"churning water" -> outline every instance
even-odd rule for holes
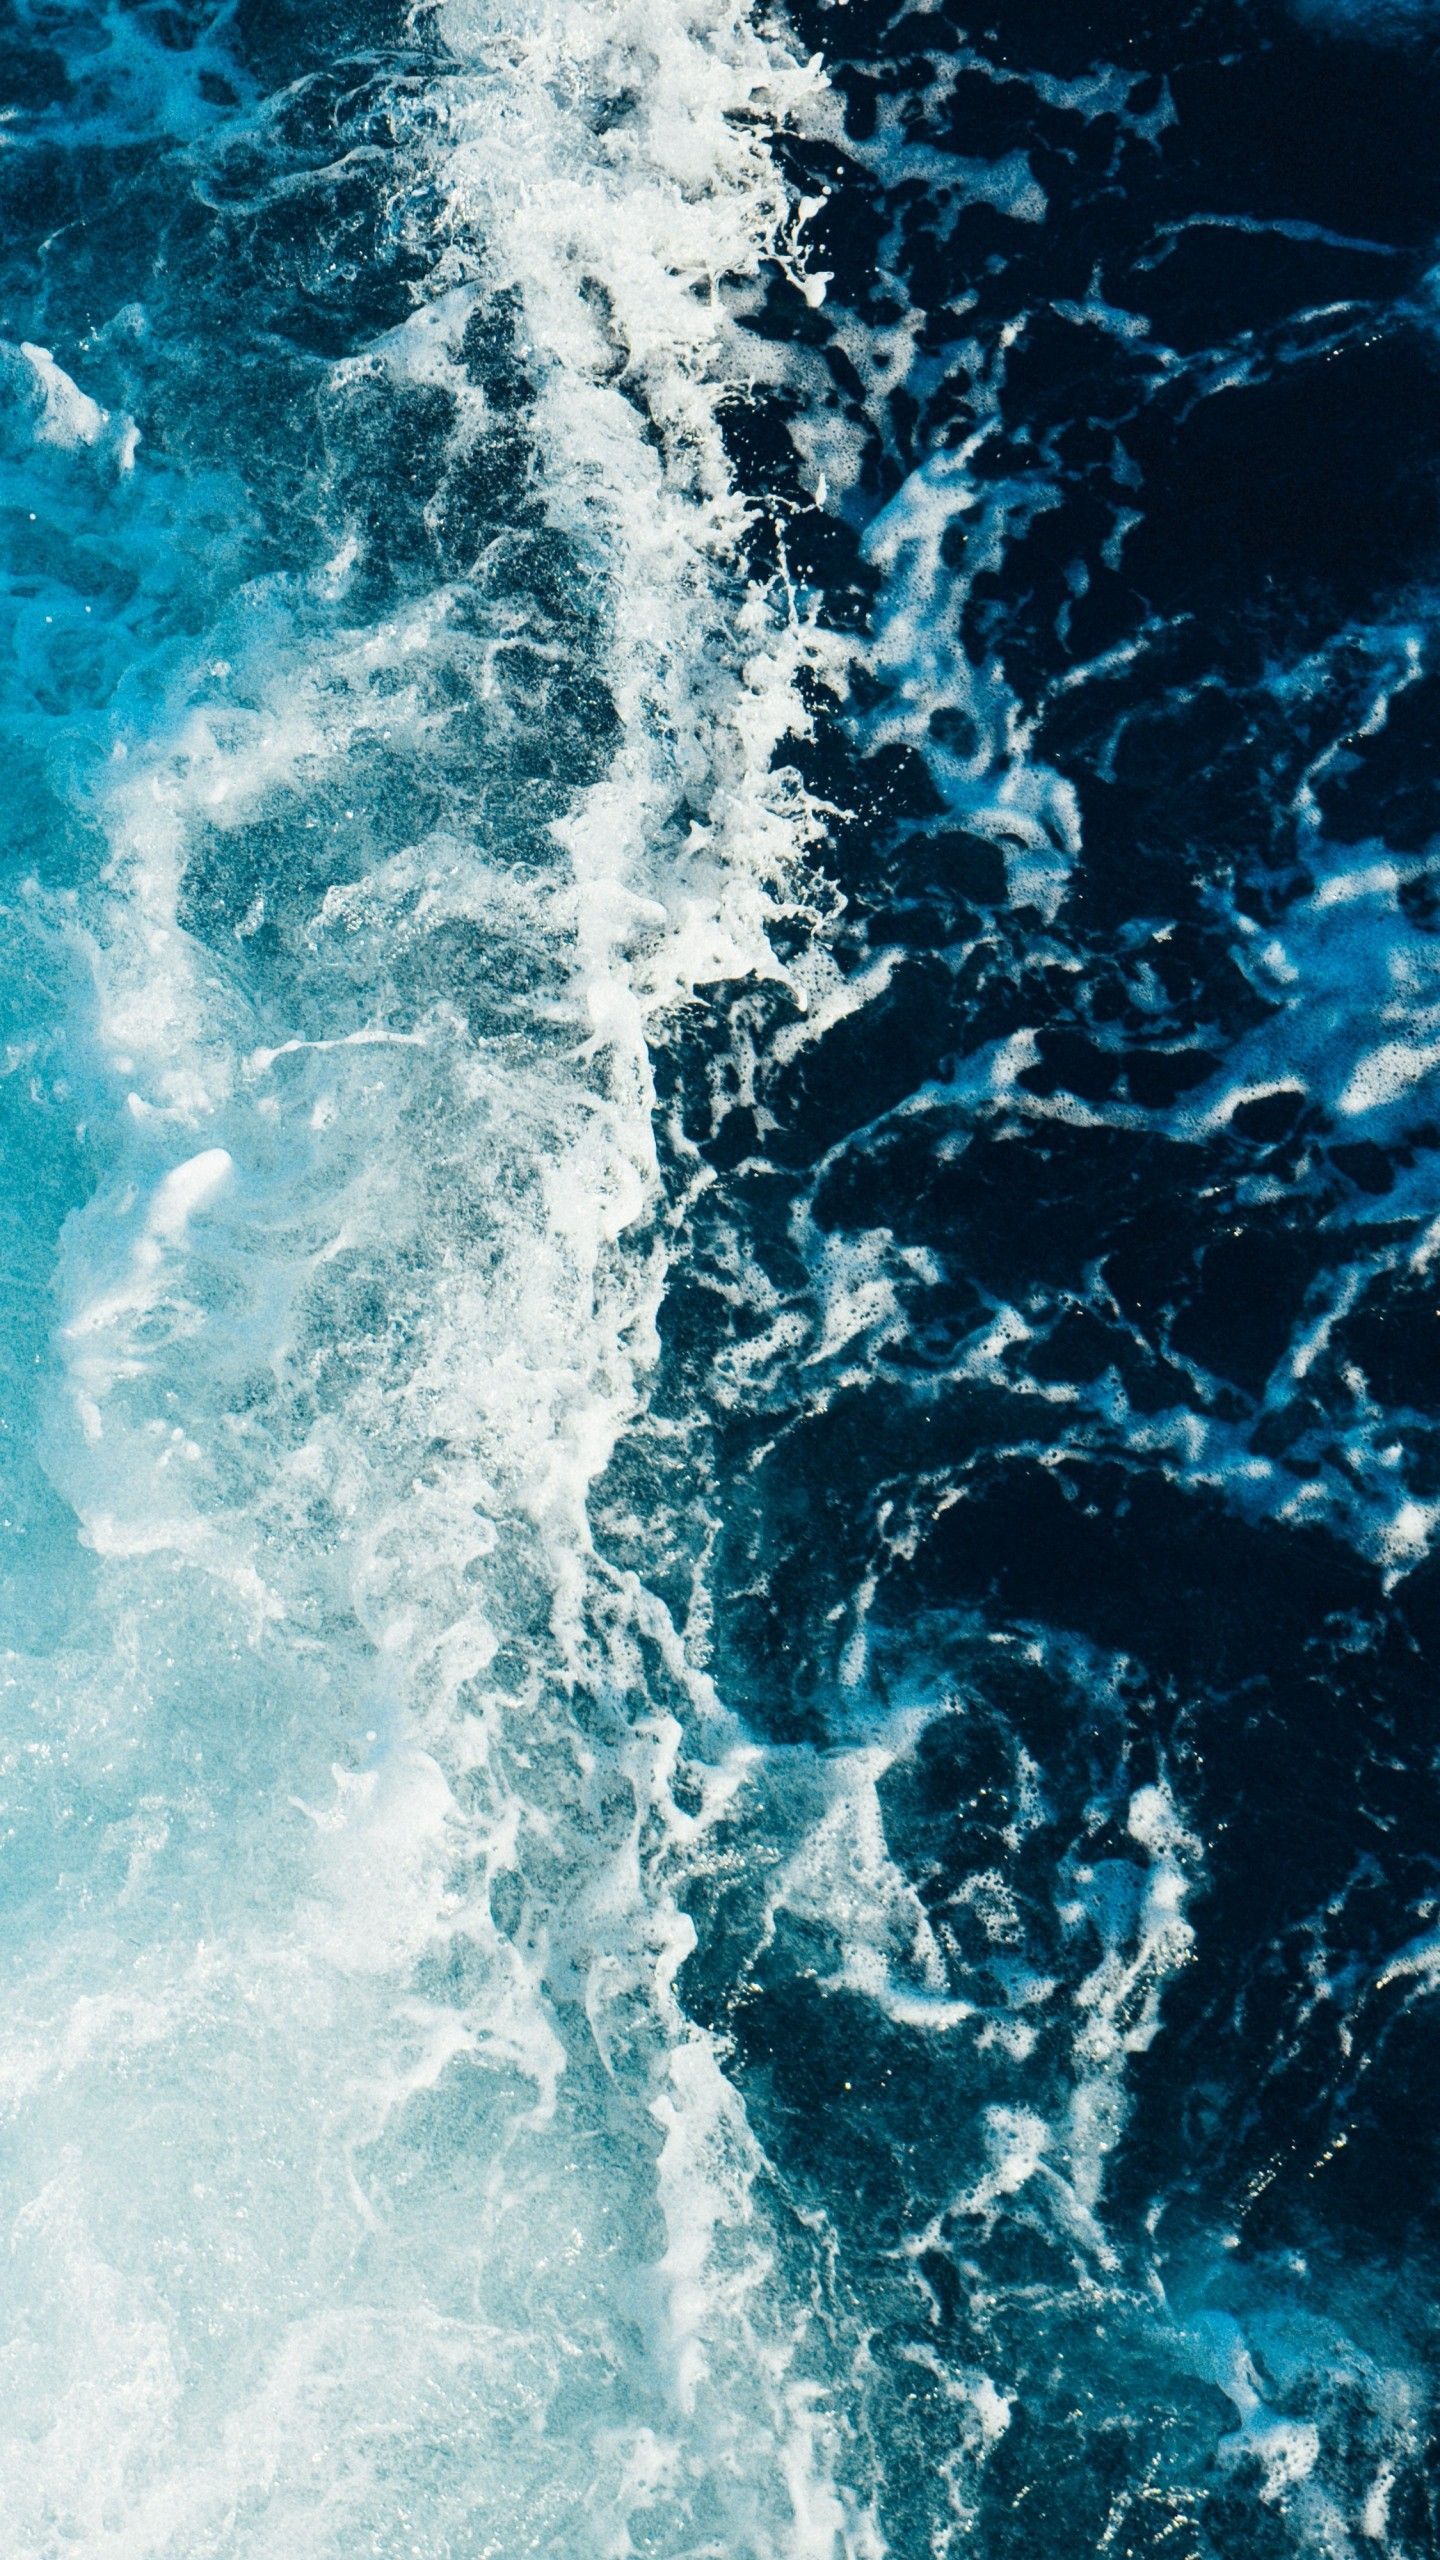
[[[1425,2560],[1440,2527],[1435,2449],[1440,1525],[1440,38],[1421,0],[892,8],[877,0],[529,0],[10,0],[0,41],[0,502],[4,523],[0,1823],[0,2549],[19,2560],[1078,2560]]]

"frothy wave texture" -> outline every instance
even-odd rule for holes
[[[725,0],[441,0],[430,8],[23,4],[7,23],[0,433],[5,635],[3,1596],[0,2550],[90,2560],[937,2560],[946,2553],[1421,2557],[1433,2532],[1433,1665],[1440,1512],[1432,1407],[1439,1019],[1434,937],[1433,187],[1398,147],[1440,97],[1425,11],[1202,6],[1183,27],[1015,0],[1002,27],[801,0],[785,29]],[[1346,174],[1322,125],[1358,88],[1368,139]]]

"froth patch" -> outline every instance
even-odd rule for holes
[[[31,341],[21,341],[17,350],[0,344],[0,387],[10,387],[36,445],[68,453],[97,452],[107,456],[115,469],[124,474],[132,470],[139,439],[133,420],[114,418],[61,367],[49,349]]]
[[[125,1734],[104,1727],[102,1672],[85,1692],[86,1767],[109,1787],[96,1899],[142,1813],[151,1825],[125,1927],[145,1938],[147,2006],[97,2008],[117,1961],[75,1896],[55,1896],[39,2048],[88,2017],[62,2097],[87,2138],[74,2186],[78,2264],[152,2317],[166,2387],[137,2411],[119,2355],[93,2358],[94,2456],[54,2530],[99,2533],[118,2462],[141,2549],[238,2530],[315,2553],[466,2538],[618,2554],[639,2543],[828,2560],[846,2530],[809,2326],[760,2193],[764,2166],[716,2041],[686,2021],[675,1980],[694,1935],[679,1906],[673,1740],[647,1722],[653,1677],[685,1694],[685,1652],[658,1603],[607,1576],[593,1546],[590,1492],[643,1399],[666,1260],[647,1035],[707,977],[781,972],[771,939],[819,820],[781,759],[824,644],[785,597],[745,591],[737,551],[747,521],[716,424],[720,391],[753,363],[725,282],[797,253],[771,128],[816,77],[742,13],[446,9],[449,63],[433,94],[394,102],[434,303],[327,376],[326,445],[363,462],[363,493],[314,562],[221,599],[188,593],[192,653],[172,649],[94,791],[111,858],[86,915],[92,976],[78,1032],[95,1054],[103,1180],[65,1232],[51,1471],[97,1561],[89,1645],[124,1667]],[[110,449],[111,421],[42,349],[22,361],[28,467],[67,482]],[[368,501],[424,516],[434,547],[397,603]],[[516,665],[606,697],[592,724],[547,736]],[[35,2329],[63,2386],[88,2372],[84,2306],[51,2300]],[[126,505],[154,501],[171,548],[200,547],[184,484],[140,467]],[[481,565],[436,526],[499,454]],[[413,476],[386,484],[384,436],[397,414],[434,423]],[[31,2462],[23,2527],[39,2548],[56,2504]],[[46,2082],[23,2129],[30,2160],[54,2155]],[[483,352],[497,307],[514,322],[511,372]],[[264,513],[265,435],[235,420]]]

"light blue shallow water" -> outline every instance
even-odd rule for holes
[[[18,2555],[828,2551],[843,2523],[804,2349],[805,2305],[781,2272],[745,2118],[673,1986],[691,1934],[675,1895],[733,1744],[659,1607],[591,1552],[587,1492],[642,1391],[666,1257],[651,1120],[646,1021],[694,981],[765,962],[765,911],[806,821],[770,767],[807,643],[726,568],[736,511],[712,413],[736,338],[712,285],[753,263],[787,218],[764,127],[806,83],[780,46],[722,10],[670,14],[648,42],[635,10],[457,8],[415,25],[389,14],[43,9],[10,30],[25,106],[10,134],[4,353],[6,1484],[3,2162],[15,2326],[3,2355],[4,2548]],[[707,1772],[677,1796],[678,1707],[712,1730]]]

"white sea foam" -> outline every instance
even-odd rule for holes
[[[875,724],[876,739],[921,746],[947,803],[966,826],[995,840],[1004,850],[1011,897],[1053,921],[1080,842],[1079,801],[1072,784],[1030,755],[1026,724],[997,660],[977,667],[961,644],[957,592],[997,561],[1033,518],[1058,503],[1054,489],[1039,475],[980,485],[971,467],[988,425],[951,450],[937,451],[918,464],[866,532],[866,553],[886,575],[873,652],[875,669],[889,681],[890,698]],[[946,560],[945,541],[958,523],[966,530],[965,567],[959,578]],[[937,714],[948,714],[956,726],[957,744],[942,743],[933,732]]]
[[[88,1610],[53,1659],[11,1655],[15,1770],[38,1887],[20,1899],[0,2053],[22,2313],[7,2371],[7,2549],[134,2555],[689,2550],[818,2559],[877,2547],[836,2477],[833,2423],[759,2193],[764,2165],[713,2043],[685,2018],[674,1984],[692,1935],[675,1902],[677,1856],[697,1825],[674,1801],[675,1715],[645,1691],[645,1644],[686,1666],[657,1606],[609,1581],[592,1552],[589,1491],[643,1394],[663,1273],[647,1030],[697,983],[776,967],[766,925],[796,887],[811,817],[777,762],[822,642],[738,576],[742,515],[717,430],[717,397],[753,365],[723,288],[797,248],[768,133],[816,76],[722,5],[470,7],[438,12],[453,65],[406,144],[448,206],[428,304],[333,380],[336,400],[378,377],[453,394],[453,460],[480,453],[490,421],[460,346],[471,313],[506,291],[518,307],[545,507],[590,575],[619,743],[536,864],[486,800],[367,860],[368,795],[445,749],[447,684],[484,703],[508,626],[461,631],[445,589],[376,618],[354,602],[367,537],[354,528],[323,569],[224,600],[95,790],[112,853],[104,898],[61,920],[90,977],[75,1044],[93,1060],[102,1179],[66,1227],[46,1461],[93,1558]],[[196,938],[188,902],[198,863],[240,866],[256,826],[281,831],[287,895],[330,803],[345,804],[350,855],[268,975],[244,956],[266,917],[259,890],[227,945]],[[83,385],[28,348],[43,442],[98,449],[108,424]],[[526,989],[519,1015],[453,963],[454,934]],[[134,507],[186,503],[138,449]]]

